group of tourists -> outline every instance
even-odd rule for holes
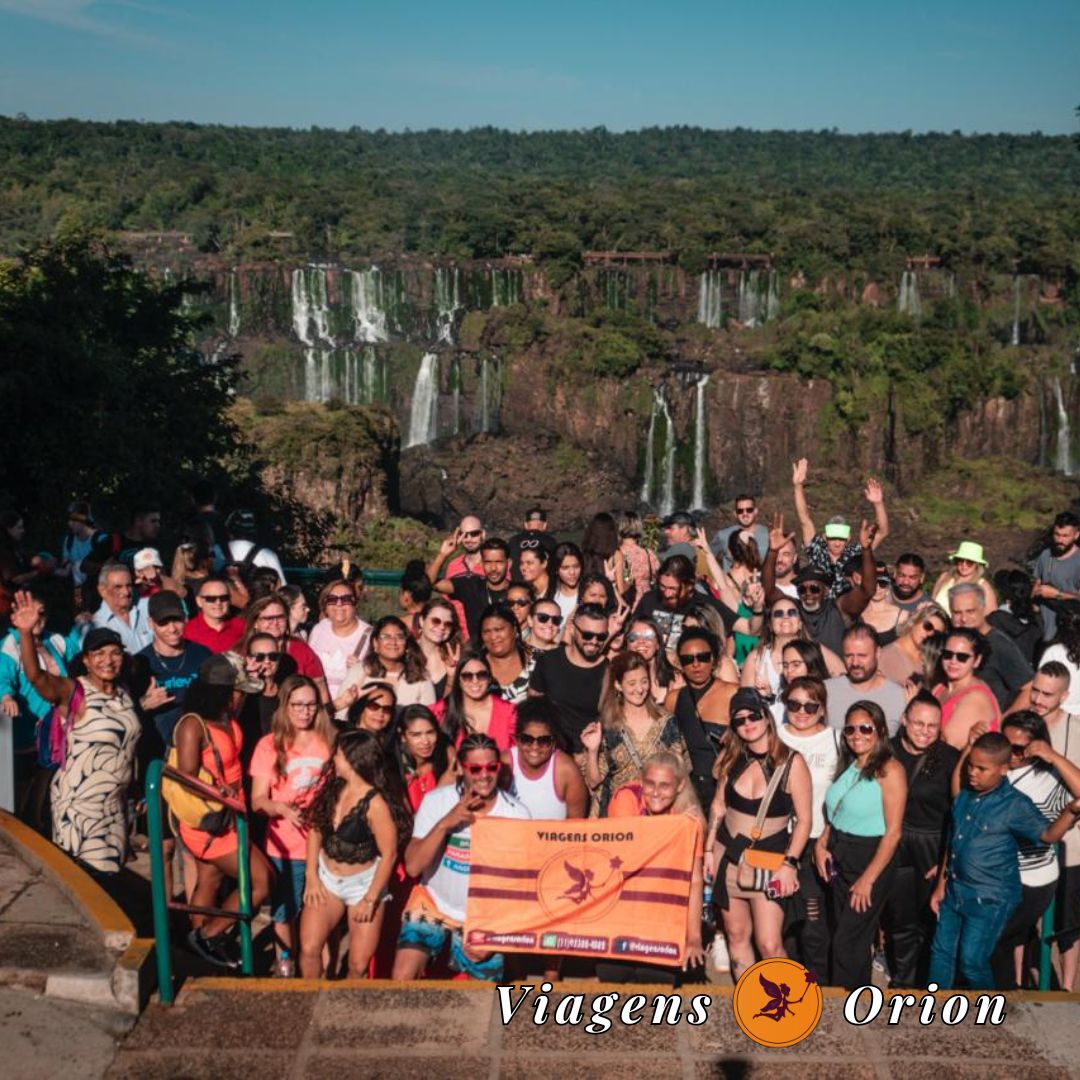
[[[556,537],[542,508],[530,509],[514,536],[498,537],[468,514],[429,561],[406,566],[396,614],[365,621],[363,571],[346,560],[328,570],[316,595],[288,582],[278,555],[259,543],[252,513],[219,514],[212,486],[197,484],[168,568],[161,556],[161,506],[138,506],[121,534],[98,529],[89,502],[72,502],[60,556],[25,556],[21,517],[0,521],[0,598],[9,627],[0,644],[0,709],[11,722],[18,812],[107,886],[131,858],[148,763],[157,757],[252,812],[251,888],[254,907],[269,905],[278,975],[417,978],[439,972],[493,981],[531,961],[473,947],[464,939],[472,826],[481,816],[544,820],[687,814],[699,834],[686,913],[684,971],[617,960],[596,965],[605,979],[700,979],[703,964],[735,979],[760,956],[794,956],[827,983],[854,989],[878,974],[895,986],[1031,986],[1041,939],[1053,938],[1058,985],[1074,987],[1080,944],[1080,521],[1068,510],[1050,522],[1038,551],[993,573],[978,541],[961,539],[936,579],[919,552],[879,557],[890,527],[881,485],[866,483],[867,514],[814,523],[805,491],[810,466],[793,465],[794,533],[780,513],[765,523],[753,495],[736,497],[733,522],[709,537],[689,511],[665,516],[658,544],[638,513],[596,514],[578,543]],[[173,782],[167,789],[167,889],[193,907],[222,912],[191,915],[187,945],[213,966],[236,968],[238,841],[234,814]],[[532,958],[552,978],[560,964]]]

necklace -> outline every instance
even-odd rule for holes
[[[185,653],[183,650],[175,659],[175,666],[171,666],[166,657],[155,649],[155,656],[165,671],[172,673],[177,673],[182,669],[185,658]]]

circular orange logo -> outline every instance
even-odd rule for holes
[[[733,993],[733,1010],[738,1025],[749,1038],[766,1047],[779,1048],[794,1045],[807,1038],[817,1026],[823,1010],[823,996],[815,975],[797,961],[784,958],[773,958],[760,961],[746,970],[739,979]]]
[[[608,914],[619,900],[623,878],[622,871],[622,860],[599,848],[583,847],[568,850],[550,858],[540,870],[537,880],[537,898],[548,919],[556,920],[570,916],[579,922],[589,922],[597,920]]]

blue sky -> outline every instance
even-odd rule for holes
[[[547,0],[543,3],[364,0],[292,0],[0,0],[0,114],[48,118],[179,120],[251,125],[402,128],[493,126],[526,129],[605,126],[617,130],[667,124],[792,129],[1074,132],[1080,96],[1080,2],[1076,0],[954,0],[881,4],[844,0],[772,0],[772,4],[690,0],[680,3]]]

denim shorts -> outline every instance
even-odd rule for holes
[[[272,905],[271,918],[274,923],[285,923],[294,921],[299,917],[302,906],[306,877],[306,861],[300,860],[271,857],[269,861],[277,873],[271,899]]]
[[[367,868],[346,876],[335,874],[327,868],[324,857],[320,854],[318,868],[319,879],[328,891],[348,907],[359,904],[367,895],[381,860],[377,859]],[[387,891],[380,899],[384,901],[390,897]]]

